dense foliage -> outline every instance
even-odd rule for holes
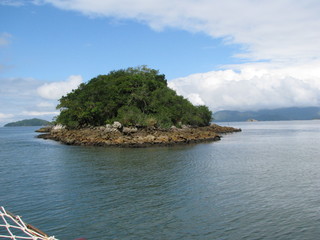
[[[165,128],[175,125],[178,126],[184,124],[200,126],[205,126],[209,124],[213,115],[206,106],[194,106],[186,99],[176,94],[176,92],[168,87],[165,77],[156,70],[144,66],[140,67],[124,69],[124,70],[111,71],[108,75],[100,75],[92,79],[87,83],[82,83],[79,87],[60,99],[60,103],[57,107],[61,112],[55,121],[70,128],[75,128],[89,126],[99,126],[116,121],[120,122],[126,126],[135,126],[148,127],[155,126]]]
[[[27,119],[15,122],[9,123],[5,125],[4,126],[4,127],[8,127],[23,126],[45,126],[50,125],[50,122],[49,122],[45,120],[34,118],[32,119]]]

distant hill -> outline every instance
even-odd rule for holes
[[[223,111],[219,111],[213,114],[214,121],[219,122],[249,121],[247,120],[269,121],[294,120],[305,120],[320,119],[320,107],[291,107],[289,108],[282,108],[270,110],[246,111],[241,112],[239,111],[229,111],[227,110]]]
[[[4,126],[4,127],[8,127],[23,126],[45,126],[50,125],[50,122],[45,120],[34,118],[32,119],[28,119],[15,122],[9,123],[5,125]]]

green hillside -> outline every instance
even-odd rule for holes
[[[24,126],[45,126],[50,125],[50,122],[45,120],[35,118],[31,119],[28,119],[15,122],[9,123],[3,126],[5,127],[9,127]]]

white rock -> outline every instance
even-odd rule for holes
[[[57,131],[65,129],[65,126],[64,126],[60,124],[53,126],[52,130],[55,131]]]
[[[115,121],[112,126],[114,128],[120,129],[122,126],[123,125],[119,122]]]

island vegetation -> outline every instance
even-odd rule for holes
[[[100,75],[92,79],[87,83],[82,83],[79,87],[60,99],[60,104],[56,107],[61,110],[60,114],[55,121],[69,128],[80,128],[88,126],[100,126],[117,121],[122,123],[125,126],[154,127],[168,128],[174,125],[178,127],[184,125],[201,126],[205,126],[209,125],[212,118],[212,113],[207,106],[194,106],[186,99],[176,94],[176,92],[168,87],[165,75],[161,74],[156,70],[144,66],[140,67],[124,69],[110,72],[108,75]]]
[[[25,126],[47,126],[51,124],[49,121],[44,120],[36,118],[32,118],[34,119],[27,119],[19,121],[9,123],[4,125],[4,127],[8,127]]]
[[[221,127],[215,124],[211,124],[212,118],[212,113],[206,105],[194,106],[191,102],[168,87],[166,77],[158,71],[144,66],[134,68],[130,68],[113,71],[106,75],[100,75],[81,85],[76,89],[61,98],[57,107],[61,111],[55,120],[55,126],[50,129],[45,128],[39,131],[49,131],[49,133],[41,134],[41,138],[56,140],[67,144],[80,145],[121,146],[129,146],[133,147],[160,144],[186,143],[220,139],[219,133],[235,132],[240,130],[228,127]]]

